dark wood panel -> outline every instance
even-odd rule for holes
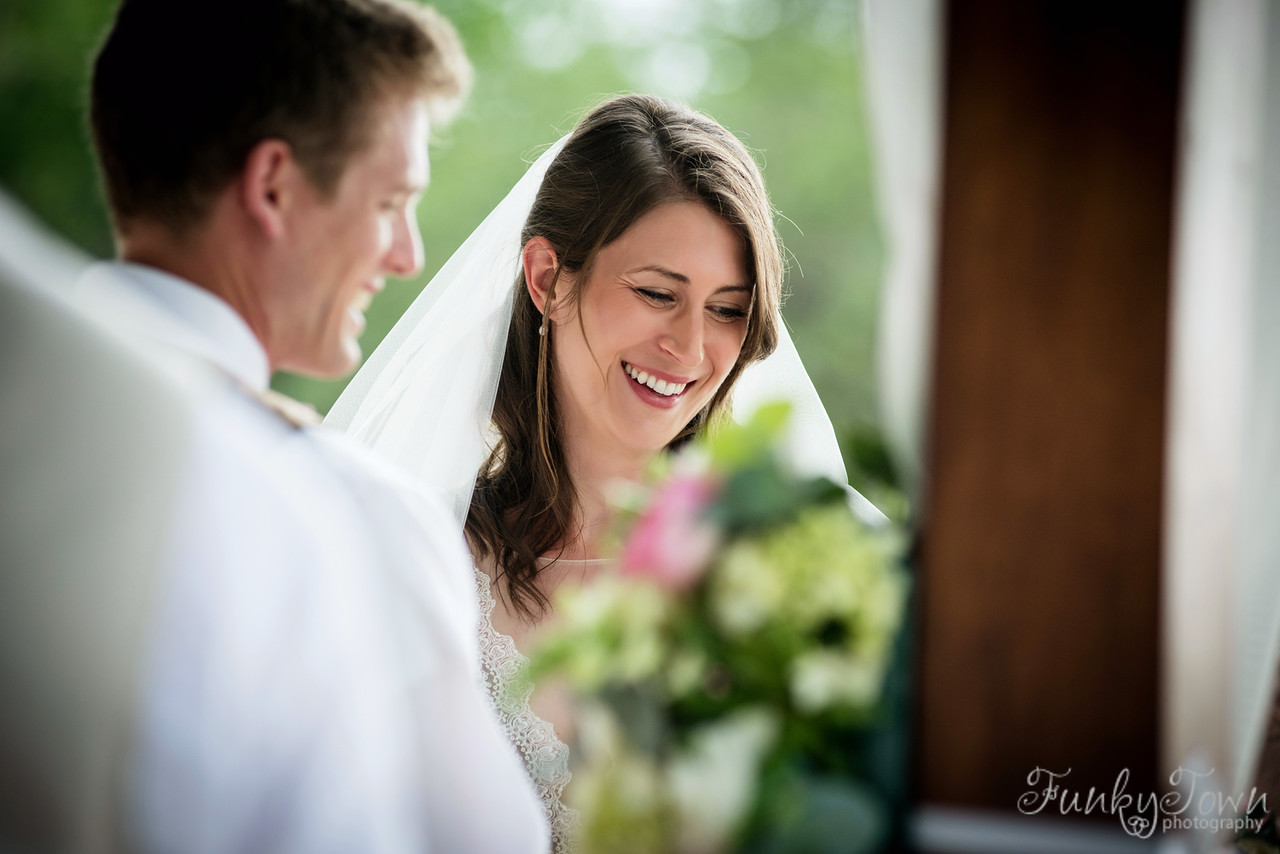
[[[1121,769],[1130,769],[1130,791],[1151,791],[1156,780],[1158,620],[1166,350],[1176,117],[1183,11],[1179,3],[957,2],[948,10],[943,187],[935,359],[922,541],[917,794],[925,802],[1012,809],[1033,767],[1070,772],[1068,788],[1111,787]]]

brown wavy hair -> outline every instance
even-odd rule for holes
[[[747,364],[765,357],[775,349],[783,275],[781,248],[773,224],[773,213],[758,166],[742,143],[715,121],[683,105],[651,96],[625,95],[602,104],[581,121],[547,170],[522,232],[521,246],[536,236],[547,239],[558,260],[546,307],[549,312],[561,271],[571,272],[572,290],[563,297],[577,304],[597,253],[618,238],[641,217],[663,204],[682,200],[701,203],[741,235],[754,288],[741,355],[710,402],[667,447],[677,446],[705,427],[727,416],[731,388]],[[578,497],[566,464],[548,335],[538,335],[543,318],[531,299],[522,268],[515,283],[514,305],[492,418],[498,441],[478,474],[465,530],[477,558],[492,558],[501,569],[508,601],[527,619],[543,614],[549,603],[536,584],[540,555],[563,550],[573,524]]]

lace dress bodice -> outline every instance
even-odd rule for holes
[[[484,686],[507,737],[517,749],[545,807],[551,827],[553,854],[569,854],[578,815],[560,801],[564,789],[570,778],[568,746],[557,736],[552,724],[531,711],[530,700],[534,687],[522,673],[528,659],[517,649],[514,639],[493,627],[492,615],[496,602],[489,575],[478,567],[475,572],[480,611],[478,632]]]

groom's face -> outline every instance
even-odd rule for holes
[[[387,276],[409,278],[421,269],[422,252],[415,207],[428,181],[428,116],[425,102],[416,98],[391,98],[375,114],[372,143],[352,156],[332,198],[306,197],[294,212],[290,230],[295,269],[271,320],[279,347],[274,366],[311,376],[332,377],[347,374],[358,365],[361,355],[359,337],[365,327],[364,312],[374,296],[382,290]]]

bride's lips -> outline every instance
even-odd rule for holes
[[[697,381],[672,375],[625,362],[620,363],[626,383],[642,401],[659,408],[674,408]],[[648,379],[655,378],[668,386],[684,386],[678,393],[665,395],[632,377],[632,371]]]

